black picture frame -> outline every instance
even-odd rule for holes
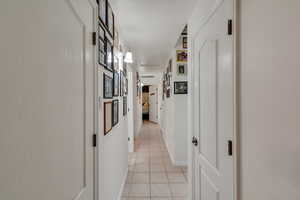
[[[114,55],[113,46],[109,39],[106,38],[106,69],[112,72],[114,71]]]
[[[112,99],[113,97],[113,78],[112,78],[104,73],[103,76],[103,98],[108,99]]]
[[[112,113],[112,122],[113,126],[117,125],[119,121],[119,100],[113,100]]]
[[[182,81],[178,82],[174,82],[174,94],[188,94],[188,82],[186,81]]]
[[[101,24],[99,22],[98,25],[98,63],[103,66],[105,67],[106,65],[106,39],[105,41],[106,35],[105,30]]]
[[[123,99],[123,116],[126,116],[127,114],[127,96],[124,96]]]
[[[109,2],[107,0],[107,8],[106,13],[107,11],[106,23],[108,30],[108,32],[112,38],[113,40],[114,38],[114,28],[115,30],[114,23],[114,15],[113,11]]]
[[[105,25],[106,25],[107,17],[107,0],[98,0],[98,17],[102,24]]]
[[[113,84],[114,90],[113,94],[114,93],[113,95],[115,96],[119,96],[120,92],[119,93],[120,89],[120,84],[119,86],[120,82],[119,73],[120,72],[116,71],[113,73]]]

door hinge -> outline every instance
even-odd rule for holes
[[[130,141],[130,137],[128,137],[128,141]]]
[[[93,147],[96,147],[97,145],[97,135],[95,133],[93,136]]]
[[[97,40],[96,32],[93,32],[92,35],[93,44],[95,47],[96,43],[96,38]]]
[[[233,28],[232,19],[229,19],[228,22],[228,35],[232,35],[233,33]]]
[[[228,155],[231,156],[233,155],[232,144],[232,140],[228,140]]]

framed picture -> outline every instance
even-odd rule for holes
[[[123,116],[126,116],[127,114],[127,98],[125,95],[123,98]]]
[[[114,68],[113,63],[114,65],[114,60],[113,47],[111,42],[107,39],[106,40],[106,69],[110,70],[108,71],[113,71]]]
[[[185,50],[177,50],[176,53],[177,58],[177,62],[187,62],[187,51]]]
[[[104,135],[107,135],[112,129],[112,102],[104,102]]]
[[[106,20],[107,12],[107,8],[106,10],[107,4],[107,0],[98,0],[99,3],[98,10],[99,8],[98,12],[99,16],[99,20],[104,24],[105,24],[107,19]]]
[[[186,81],[182,81],[184,82],[174,82],[174,94],[187,94],[188,92],[188,82]]]
[[[107,25],[109,33],[114,40],[114,14],[111,7],[109,3],[107,3]]]
[[[177,75],[187,75],[187,64],[185,63],[178,63],[177,66]]]
[[[189,48],[187,46],[187,37],[183,37],[182,42],[182,47],[185,49]]]
[[[113,103],[113,109],[112,109],[113,111],[112,116],[113,114],[112,121],[114,127],[117,123],[118,125],[119,117],[119,100],[114,100]]]
[[[100,39],[104,41],[106,36],[105,34],[105,30],[101,24],[99,22],[98,27],[98,35],[99,39]]]
[[[100,44],[101,43],[99,40],[99,45],[98,58],[98,63],[103,66],[106,67],[106,53],[101,51],[101,50],[100,47],[101,49],[100,45],[104,45],[105,44]]]
[[[119,96],[119,86],[120,80],[119,79],[119,75],[118,71],[115,71],[113,74],[113,79],[114,93],[113,91],[114,95],[115,96]]]
[[[113,78],[112,78],[109,76],[105,74],[103,74],[103,98],[108,99],[114,98],[113,97]]]

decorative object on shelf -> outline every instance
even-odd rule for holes
[[[188,48],[187,43],[188,43],[187,38],[188,37],[183,37],[182,40],[182,45],[184,49],[187,49]]]
[[[113,47],[111,42],[106,38],[106,69],[110,70],[108,71],[113,71],[114,68],[113,63],[114,65],[114,60]]]
[[[177,50],[176,53],[177,58],[177,62],[187,62],[187,51],[185,50]]]
[[[187,75],[187,64],[185,63],[178,63],[177,66],[177,75]]]
[[[126,116],[127,114],[127,96],[124,96],[123,99],[123,116]]]
[[[98,10],[99,18],[99,20],[103,23],[101,24],[106,24],[107,18],[106,20],[107,12],[107,0],[98,0],[99,2]]]
[[[119,100],[114,100],[113,103],[113,117],[112,119],[113,125],[114,127],[117,123],[118,125],[119,117]]]
[[[105,74],[103,74],[103,98],[109,99],[113,98],[113,78],[112,78],[109,76]]]
[[[174,94],[187,94],[188,92],[188,83],[187,81],[183,81],[181,82],[174,82]]]
[[[119,89],[120,91],[119,86],[120,80],[119,79],[119,75],[118,71],[115,71],[113,74],[113,79],[114,93],[113,91],[114,95],[115,96],[119,96]]]
[[[106,22],[108,29],[108,31],[112,38],[113,40],[114,38],[114,14],[110,5],[108,1],[107,4],[107,24]]]
[[[106,135],[111,131],[112,127],[112,102],[104,102],[104,135]]]

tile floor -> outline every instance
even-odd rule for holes
[[[143,125],[140,135],[135,142],[135,153],[129,154],[129,171],[126,184],[123,193],[122,200],[186,200],[187,192],[187,167],[177,167],[173,165],[163,141],[163,139],[158,125],[146,121]]]

